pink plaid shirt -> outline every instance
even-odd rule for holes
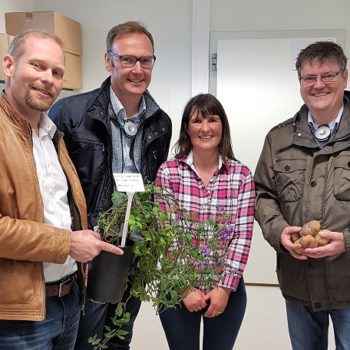
[[[240,162],[235,160],[220,161],[216,172],[206,187],[204,185],[193,164],[192,153],[185,159],[172,159],[163,163],[158,171],[156,184],[170,192],[178,202],[181,207],[195,216],[200,221],[214,220],[219,221],[223,214],[229,216],[228,225],[233,227],[230,239],[229,250],[226,257],[223,271],[218,285],[235,290],[243,273],[249,254],[253,230],[254,216],[255,185],[250,170]],[[164,207],[165,203],[159,203]]]

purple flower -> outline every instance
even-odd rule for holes
[[[231,240],[233,232],[234,232],[234,227],[233,225],[229,225],[224,229],[219,232],[219,237],[223,242],[227,242]]]
[[[201,248],[201,253],[202,253],[204,257],[208,257],[210,256],[212,252],[209,246],[207,245],[203,246]]]

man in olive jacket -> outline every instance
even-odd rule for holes
[[[0,97],[0,287],[0,349],[5,350],[32,349],[73,349],[77,332],[80,310],[79,294],[84,291],[83,272],[80,264],[90,261],[103,250],[121,254],[119,249],[100,240],[96,233],[87,229],[86,204],[79,180],[64,143],[62,135],[45,113],[60,93],[65,69],[63,45],[59,38],[41,31],[28,31],[20,34],[15,38],[3,60],[3,67],[6,78],[5,90]],[[80,279],[80,289],[76,279]]]
[[[277,252],[277,273],[280,287],[286,303],[289,331],[293,349],[300,350],[316,350],[327,349],[329,317],[334,327],[337,349],[350,349],[350,270],[349,266],[350,234],[350,93],[345,91],[348,75],[346,58],[341,47],[334,43],[326,41],[313,43],[300,52],[296,62],[301,94],[304,104],[294,117],[273,128],[268,134],[255,173],[257,194],[256,205],[256,218],[262,229],[265,238]],[[328,245],[320,247],[304,249],[300,256],[295,250],[301,247],[299,243],[293,243],[291,235],[300,231],[302,225],[311,220],[319,220],[322,228],[330,231],[321,231],[320,235],[330,241]]]

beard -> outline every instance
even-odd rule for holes
[[[25,101],[28,107],[29,107],[34,110],[36,110],[42,112],[46,112],[51,106],[55,100],[57,96],[53,96],[51,92],[49,97],[45,99],[42,99],[35,94],[35,90],[34,93],[31,89],[25,93]]]

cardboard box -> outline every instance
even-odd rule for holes
[[[72,54],[68,52],[65,52],[66,63],[65,68],[65,72],[63,80],[63,88],[68,89],[81,89],[82,87],[82,75],[81,60],[81,56]]]
[[[5,13],[5,25],[6,33],[12,35],[16,35],[24,30],[31,29],[38,29],[45,30],[56,35],[61,38],[65,45],[65,51],[77,55],[82,55],[81,36],[81,27],[80,23],[59,13],[51,11],[38,11],[36,12],[15,12]]]
[[[0,71],[0,81],[4,81],[5,80],[5,76],[2,67],[3,58],[4,56],[7,52],[10,41],[11,43],[12,37],[6,34],[2,33],[0,33],[0,60],[1,64]]]

